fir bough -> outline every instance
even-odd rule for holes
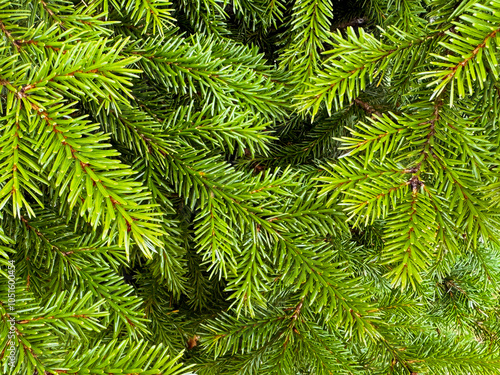
[[[157,0],[0,0],[0,367],[4,374],[220,374],[444,374],[497,374],[500,370],[498,285],[500,281],[499,75],[500,1],[378,0],[345,2],[334,0],[281,1]]]

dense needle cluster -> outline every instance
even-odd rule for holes
[[[30,375],[52,374],[203,375],[375,375],[398,374],[486,375],[500,373],[500,165],[500,49],[500,0],[12,0],[0,1],[0,373]]]

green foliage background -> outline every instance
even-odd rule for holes
[[[345,1],[335,0],[0,0],[0,356],[1,374],[186,374],[371,374],[498,374],[500,370],[498,285],[500,281],[499,235],[500,221],[499,117],[500,113],[500,1],[388,0]],[[8,260],[15,261],[16,291],[15,312],[8,307]],[[8,362],[10,318],[15,317],[16,367]]]

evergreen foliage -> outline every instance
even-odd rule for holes
[[[0,374],[55,374],[239,374],[402,374],[485,375],[500,373],[500,158],[500,0],[232,0],[0,0]],[[8,358],[12,341],[16,348],[15,367]],[[16,277],[13,294],[7,280]],[[16,300],[13,311],[8,303],[14,294]]]

